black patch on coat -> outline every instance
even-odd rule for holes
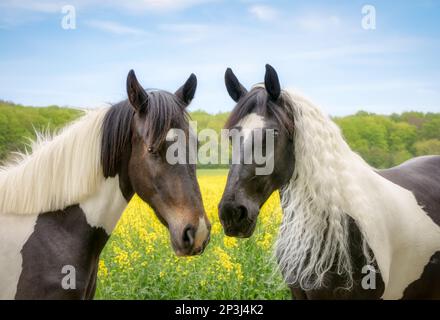
[[[99,260],[99,256],[109,237],[104,229],[92,227],[88,224],[84,213],[78,205],[74,205],[62,210],[40,214],[37,220],[34,231],[23,247],[21,252],[23,260],[22,265],[23,269],[17,286],[16,299],[92,299],[94,295],[96,286],[96,277]],[[65,290],[62,286],[62,279],[67,275],[62,273],[62,268],[67,265],[72,265],[76,271],[76,289]]]

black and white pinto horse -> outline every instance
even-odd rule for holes
[[[225,80],[228,92],[237,104],[228,120],[227,127],[239,130],[272,130],[275,142],[272,156],[274,160],[274,171],[269,175],[255,175],[256,164],[235,164],[231,166],[226,187],[219,208],[219,213],[226,235],[246,238],[252,235],[260,208],[275,190],[280,190],[283,213],[283,219],[276,244],[275,256],[284,279],[291,289],[294,299],[440,299],[440,156],[427,156],[415,158],[391,169],[377,170],[371,167],[347,145],[338,127],[313,104],[293,91],[281,90],[277,74],[271,66],[267,65],[264,84],[256,85],[248,92],[239,82],[230,69],[226,70]],[[242,149],[255,140],[246,138],[242,143]],[[376,282],[369,276],[376,275]],[[378,275],[369,273],[374,269]]]
[[[89,299],[94,297],[99,256],[127,204],[135,192],[152,207],[160,220],[170,231],[171,243],[177,255],[189,255],[200,254],[208,243],[210,226],[204,210],[195,172],[195,165],[169,164],[165,159],[165,151],[171,140],[172,127],[190,132],[185,109],[194,96],[197,84],[197,78],[192,74],[184,85],[174,94],[164,91],[146,91],[139,84],[132,70],[127,77],[128,100],[99,111],[92,111],[51,139],[41,138],[36,143],[31,154],[25,155],[16,163],[0,169],[0,299]],[[65,265],[74,268],[76,283],[66,288],[62,285]]]

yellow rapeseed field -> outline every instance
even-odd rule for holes
[[[281,218],[278,194],[274,194],[263,207],[255,233],[251,239],[236,239],[225,236],[219,221],[217,206],[221,198],[226,181],[226,175],[221,173],[210,175],[201,174],[199,179],[204,205],[212,225],[211,242],[202,256],[180,258],[174,255],[170,244],[168,231],[158,220],[151,209],[136,195],[125,211],[101,257],[98,275],[99,279],[96,298],[101,299],[284,299],[289,298],[289,294],[278,273],[274,272],[275,268],[272,257],[272,248]]]

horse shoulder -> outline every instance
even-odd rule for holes
[[[33,233],[26,242],[21,250],[22,260],[22,269],[17,286],[16,299],[84,299],[93,297],[95,281],[99,256],[109,237],[103,228],[92,227],[88,222],[83,211],[77,204],[60,211],[39,214]]]
[[[420,206],[433,222],[433,225],[440,226],[440,156],[425,156],[412,159],[396,167],[384,170],[377,171],[381,176],[405,189],[409,190],[414,196]],[[431,258],[418,279],[408,285],[403,294],[403,299],[431,298],[440,299],[440,251],[436,251],[432,253]]]
[[[436,224],[440,226],[440,156],[425,156],[412,159],[398,166],[388,169],[378,171],[377,173],[386,179],[412,192],[419,204],[428,215]]]

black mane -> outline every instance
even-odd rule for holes
[[[188,116],[185,110],[185,105],[171,93],[164,91],[154,91],[150,90],[148,93],[148,106],[145,112],[139,115],[141,119],[146,119],[141,133],[145,140],[146,144],[154,149],[159,148],[165,140],[169,130],[173,128],[184,128],[188,126]],[[127,144],[131,142],[132,130],[132,124],[135,113],[135,109],[131,105],[129,101],[125,100],[114,105],[108,110],[103,121],[101,151],[101,163],[103,167],[104,177],[112,177],[116,175],[120,166],[123,152]]]
[[[293,108],[289,105],[290,101],[283,92],[276,103],[271,101],[268,97],[268,93],[264,87],[256,87],[239,100],[237,104],[232,111],[225,125],[225,129],[231,129],[237,125],[244,117],[253,112],[260,114],[265,117],[272,115],[280,125],[286,131],[290,137],[293,137],[294,125]]]

